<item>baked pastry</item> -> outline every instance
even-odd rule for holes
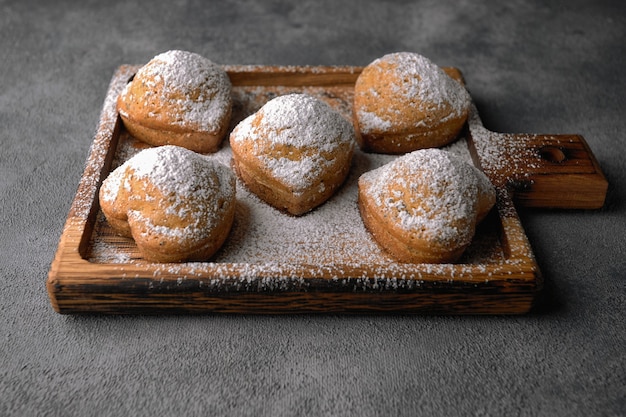
[[[187,260],[206,260],[220,248],[228,235],[233,222],[236,202],[235,197],[235,177],[230,169],[204,156],[180,147],[167,145],[143,150],[110,173],[103,183],[99,193],[101,209],[112,228],[121,235],[133,238],[139,250],[145,259],[158,262],[175,262]]]
[[[470,104],[470,96],[463,85],[449,76],[440,68],[428,59],[416,53],[399,52],[383,56],[366,66],[356,80],[354,94],[353,118],[359,144],[363,150],[377,153],[400,154],[409,152],[419,149],[444,146],[457,138],[468,116]]]
[[[358,183],[358,199],[361,216],[366,227],[380,246],[400,262],[413,263],[447,263],[457,261],[473,238],[476,226],[487,214],[495,203],[495,189],[485,175],[471,164],[451,153],[440,149],[425,149],[406,154],[379,168],[362,174]]]
[[[154,146],[159,146],[168,144],[180,146],[201,153],[215,152],[219,147],[229,126],[232,109],[231,81],[223,69],[209,60],[195,53],[177,50],[173,50],[158,55],[138,70],[131,82],[126,85],[117,100],[117,108],[125,126],[131,135]]]
[[[238,124],[230,135],[234,170],[249,189],[261,199],[278,209],[297,216],[305,213],[325,202],[343,183],[350,169],[355,144],[353,127],[350,122],[324,102],[306,94],[289,94],[271,99],[255,113]]]

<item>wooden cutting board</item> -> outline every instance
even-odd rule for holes
[[[528,312],[542,288],[542,277],[514,206],[593,209],[603,206],[608,184],[585,140],[579,135],[543,135],[494,133],[483,127],[477,109],[473,106],[465,135],[448,149],[469,158],[489,176],[497,190],[497,205],[479,227],[473,242],[457,264],[400,264],[391,258],[374,243],[362,224],[356,203],[358,175],[390,161],[394,157],[356,152],[350,176],[340,191],[321,207],[300,218],[289,217],[262,203],[239,184],[237,191],[238,203],[234,227],[222,250],[207,262],[161,264],[144,261],[132,240],[114,235],[100,211],[97,192],[104,178],[118,165],[146,146],[128,135],[115,109],[115,99],[139,66],[121,66],[113,76],[102,110],[100,122],[48,276],[47,288],[53,308],[60,313],[106,313],[121,314],[154,313],[326,313],[389,312],[446,314],[516,314]],[[325,101],[351,119],[354,83],[362,67],[309,67],[225,66],[233,84],[234,106],[231,127],[275,96],[292,92],[305,92]],[[229,165],[230,151],[227,138],[220,152],[211,156]],[[455,68],[444,68],[448,74],[462,82],[461,73]]]

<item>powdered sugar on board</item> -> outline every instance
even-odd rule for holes
[[[305,285],[302,276],[343,276],[350,274],[373,273],[346,284],[367,288],[378,287],[405,288],[418,284],[422,274],[439,273],[451,276],[470,276],[496,264],[508,263],[499,239],[500,229],[491,222],[485,222],[457,265],[422,265],[417,269],[411,265],[397,263],[378,247],[363,225],[357,206],[357,180],[361,174],[392,161],[396,156],[363,153],[356,148],[349,176],[345,183],[331,199],[313,211],[299,218],[287,215],[265,204],[238,182],[235,222],[228,238],[221,250],[209,262],[154,265],[143,260],[131,239],[116,236],[102,217],[98,216],[86,257],[92,262],[125,265],[143,265],[155,271],[155,277],[176,275],[184,279],[211,270],[224,278],[204,282],[208,286],[260,286],[264,288],[280,288],[284,286]],[[252,86],[234,88],[234,108],[232,126],[258,109],[269,99],[279,95],[303,91],[328,103],[348,119],[351,115],[352,88],[320,87],[264,87]],[[133,138],[122,129],[113,166],[118,166],[147,145]],[[221,149],[208,157],[230,167],[232,152],[226,140]],[[469,161],[470,157],[465,139],[461,139],[445,148]]]
[[[118,117],[116,110],[116,104],[117,98],[126,85],[119,82],[119,80],[128,80],[133,74],[133,67],[124,66],[119,68],[115,76],[109,85],[107,93],[100,116],[100,122],[91,145],[87,162],[70,211],[70,216],[80,220],[82,222],[86,221],[93,207],[93,202],[97,195],[101,173],[97,168],[103,166],[111,145],[112,136]]]
[[[393,160],[395,156],[364,153],[357,149],[354,154],[352,169],[346,182],[331,199],[313,211],[301,217],[294,217],[283,213],[269,206],[253,194],[241,183],[237,183],[237,205],[234,223],[229,236],[221,250],[211,260],[211,264],[247,264],[249,271],[273,270],[278,265],[361,265],[366,264],[392,266],[397,263],[375,243],[364,226],[359,214],[357,201],[358,179],[362,173],[379,167]],[[136,262],[141,262],[140,256],[134,250],[132,241],[116,238],[102,219],[97,226],[93,237],[91,259],[95,262],[125,263],[129,258]],[[461,262],[476,265],[503,257],[495,231],[485,230],[477,236]],[[225,165],[229,163],[232,156],[229,146],[225,146],[217,153],[207,156]],[[469,158],[464,138],[451,147],[452,151]],[[128,144],[120,148],[128,153],[134,139],[127,137]],[[112,243],[107,246],[107,239]]]
[[[520,139],[519,135],[492,132],[485,128],[482,123],[476,106],[472,104],[468,118],[468,125],[472,145],[475,149],[480,167],[489,177],[494,184],[502,187],[514,181],[524,181],[528,179],[531,170],[540,167],[544,162],[539,154],[532,149],[528,144]]]

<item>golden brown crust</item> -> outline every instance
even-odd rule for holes
[[[343,183],[349,172],[355,144],[354,131],[349,122],[323,102],[303,94],[289,94],[270,101],[257,112],[240,123],[233,131],[230,138],[233,159],[232,166],[245,185],[262,200],[280,210],[296,216],[304,214],[328,200]]]
[[[407,53],[396,53],[387,55],[366,66],[356,81],[355,89],[353,118],[359,144],[363,150],[371,152],[397,154],[407,153],[419,149],[444,146],[457,138],[464,125],[468,115],[470,102],[469,95],[464,87],[427,59],[417,54]]]
[[[117,108],[127,130],[135,137],[154,146],[168,145],[176,145],[201,153],[215,152],[219,147],[227,131],[232,111],[232,97],[230,80],[223,69],[200,55],[183,51],[169,51],[155,57],[140,69],[135,76],[118,97]]]
[[[449,263],[454,262],[460,257],[467,247],[469,243],[453,248],[434,244],[426,239],[413,238],[413,239],[407,238],[407,233],[396,225],[387,221],[380,213],[371,199],[367,198],[365,192],[359,192],[358,197],[358,204],[360,213],[366,229],[370,232],[380,246],[398,261],[406,263]]]
[[[233,150],[232,167],[238,176],[251,192],[261,199],[279,210],[295,216],[300,216],[327,201],[342,184],[349,173],[351,151],[345,151],[345,157],[335,163],[336,169],[329,169],[327,173],[311,184],[310,188],[296,195],[285,185],[272,177],[253,161],[248,161],[246,156],[241,156]]]
[[[221,247],[228,235],[233,222],[235,210],[235,179],[229,169],[211,161],[200,155],[180,147],[165,146],[144,150],[112,172],[102,185],[99,198],[102,210],[112,228],[121,235],[133,238],[145,259],[158,262],[175,262],[187,260],[206,260]]]
[[[154,146],[173,145],[183,147],[201,153],[215,153],[219,148],[227,131],[231,112],[224,114],[224,121],[220,123],[220,129],[214,133],[182,129],[176,126],[166,126],[165,123],[150,123],[145,119],[137,118],[133,117],[132,112],[126,111],[127,105],[121,102],[121,96],[120,98],[118,108],[125,127],[132,136]]]
[[[401,262],[416,263],[447,263],[456,261],[471,242],[478,222],[482,220],[495,203],[495,191],[487,178],[473,166],[448,152],[436,148],[412,152],[382,167],[364,174],[359,179],[358,205],[364,224],[381,247]]]

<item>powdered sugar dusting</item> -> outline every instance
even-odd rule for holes
[[[382,132],[387,130],[394,124],[390,118],[404,110],[404,106],[411,106],[421,113],[430,114],[446,108],[449,112],[445,118],[458,118],[464,115],[471,102],[469,94],[464,87],[445,73],[442,69],[427,58],[416,53],[406,52],[388,54],[375,60],[366,69],[376,70],[379,65],[387,73],[380,85],[367,89],[360,87],[358,79],[355,95],[371,96],[373,103],[379,102],[381,98],[391,95],[394,99],[388,101],[390,107],[382,109],[376,108],[359,108],[356,112],[361,132],[367,134],[374,132]],[[415,121],[415,125],[427,128],[433,122],[440,123],[444,120],[436,120],[420,119]]]
[[[426,149],[407,154],[382,167],[364,174],[361,178],[365,192],[371,198],[387,219],[422,239],[439,242],[443,244],[456,244],[463,245],[469,243],[474,233],[474,227],[478,211],[477,203],[481,187],[485,187],[488,181],[484,175],[474,167],[451,153],[438,149]]]
[[[337,311],[348,305],[347,310],[401,310],[439,312],[522,312],[542,283],[528,243],[508,195],[500,187],[498,207],[481,226],[474,239],[457,264],[405,264],[395,262],[376,248],[359,220],[356,201],[356,180],[361,174],[392,161],[394,156],[367,154],[355,149],[353,168],[345,185],[327,204],[291,224],[293,219],[267,206],[250,194],[238,195],[236,223],[226,243],[214,257],[207,261],[156,264],[143,258],[132,239],[117,236],[98,210],[97,192],[104,176],[111,171],[110,165],[114,152],[113,166],[121,164],[140,149],[116,120],[118,115],[110,105],[114,101],[109,94],[98,131],[49,276],[48,287],[62,312],[95,311],[128,313],[154,311],[171,308],[175,311],[277,312],[277,302],[294,311]],[[311,90],[318,98],[342,101],[340,108],[350,110],[352,90],[349,85],[325,86],[290,86],[237,86],[236,97],[251,100],[238,107],[242,109],[256,107],[260,96],[267,97],[289,90]],[[120,85],[126,84],[138,67],[131,67],[117,73],[109,93],[117,97]],[[79,280],[81,290],[68,293],[66,283],[75,283],[76,272],[86,261],[91,263]],[[228,164],[232,156],[227,144],[209,159]],[[371,294],[363,298],[350,296],[349,292],[366,292]],[[348,304],[328,302],[336,296],[348,300]],[[74,265],[71,277],[62,272],[66,265]],[[102,296],[102,289],[111,290],[114,296]]]
[[[468,118],[468,125],[472,145],[475,149],[480,167],[497,186],[504,186],[515,181],[527,181],[531,171],[542,166],[543,162],[539,154],[532,149],[525,141],[521,140],[520,135],[516,135],[492,132],[484,127],[481,120],[476,107],[472,104]]]
[[[268,102],[256,113],[248,117],[236,126],[230,137],[231,142],[236,143],[247,142],[253,145],[249,148],[265,169],[269,170],[274,178],[286,185],[296,193],[301,193],[308,189],[333,162],[335,157],[343,146],[350,153],[355,147],[353,126],[340,114],[325,103],[307,94],[289,94],[274,98]]]
[[[116,111],[116,100],[124,86],[133,73],[133,67],[125,66],[119,68],[115,76],[108,87],[108,92],[104,102],[100,117],[99,125],[90,148],[89,154],[81,180],[74,200],[70,211],[71,217],[75,217],[83,223],[90,214],[92,209],[92,203],[97,196],[99,184],[101,180],[101,173],[98,168],[104,164],[111,144],[112,134],[115,128],[118,118]],[[118,81],[123,79],[124,83]]]
[[[367,263],[369,272],[378,270],[376,279],[369,275],[359,278],[358,282],[347,280],[344,285],[362,288],[411,288],[418,285],[421,274],[454,272],[460,265],[422,265],[419,271],[399,264],[378,246],[364,226],[357,206],[358,178],[364,173],[386,165],[398,157],[391,155],[365,153],[356,148],[352,169],[344,185],[333,198],[303,217],[294,217],[283,213],[267,205],[247,189],[241,182],[237,181],[237,206],[234,223],[229,236],[221,250],[217,252],[210,262],[194,264],[195,271],[187,270],[186,265],[159,265],[159,275],[178,274],[191,277],[196,273],[218,272],[221,278],[204,283],[209,287],[244,287],[261,285],[257,279],[261,276],[268,276],[261,288],[292,288],[304,284],[301,277],[327,275],[341,277],[358,273],[350,268],[359,268]],[[470,277],[481,263],[500,261],[504,258],[497,235],[484,231],[470,246],[461,261],[466,267],[465,275]],[[95,233],[91,257],[94,262],[122,263],[125,258],[140,264],[144,262],[133,250],[130,242],[121,243],[120,239],[112,236],[109,250],[96,234],[108,235],[106,223],[99,223],[100,231]],[[215,153],[204,157],[228,166],[232,156],[231,149],[226,146]],[[465,138],[445,148],[470,162]]]
[[[100,195],[102,200],[110,202],[116,205],[128,206],[128,219],[143,226],[144,233],[152,233],[174,237],[205,236],[221,219],[222,214],[219,201],[232,202],[235,198],[234,176],[229,168],[214,162],[199,154],[177,146],[162,146],[141,151],[112,172],[103,183]],[[158,201],[144,214],[142,201],[155,201],[157,197],[150,191],[150,187],[155,187],[164,200]],[[184,228],[171,226],[167,220],[169,216],[187,220]],[[158,215],[159,223],[155,223],[150,215],[155,210],[166,215],[165,219]],[[141,194],[132,188],[137,181],[141,181],[145,188]],[[121,190],[127,191],[121,196]],[[146,187],[144,183],[151,185]]]
[[[384,118],[378,115],[377,113],[363,110],[357,111],[357,115],[359,122],[359,126],[362,133],[368,133],[374,131],[386,131],[392,127],[391,121]]]
[[[127,85],[123,91],[121,96],[128,96],[129,100],[134,101],[132,83],[137,82],[143,83],[148,92],[142,98],[144,106],[148,109],[147,116],[152,119],[171,123],[186,128],[190,127],[209,132],[219,131],[225,117],[230,112],[232,87],[229,78],[223,69],[209,60],[195,53],[177,50],[171,50],[156,56],[144,66],[139,69],[133,81]],[[168,104],[169,112],[153,105],[154,101],[153,95],[158,95],[158,102]],[[175,114],[167,114],[175,109]]]
[[[435,105],[437,109],[450,104],[452,108],[452,115],[459,117],[467,107],[470,101],[468,93],[462,86],[447,75],[442,69],[427,58],[419,54],[403,52],[386,55],[380,60],[392,63],[397,72],[398,79],[403,83],[393,85],[392,88],[409,99],[420,98],[415,102],[421,110],[431,110],[425,105]]]
[[[198,285],[209,290],[226,291],[307,290],[310,286],[331,285],[324,280],[310,280],[315,277],[334,277],[331,283],[353,291],[412,289],[427,285],[435,277],[449,277],[450,281],[489,273],[489,279],[496,279],[520,260],[508,258],[503,251],[499,237],[501,230],[488,222],[475,237],[458,264],[426,264],[416,265],[397,263],[374,242],[360,219],[357,202],[357,181],[362,174],[392,162],[397,156],[361,152],[357,147],[349,176],[344,185],[329,201],[303,217],[295,218],[270,207],[237,182],[237,209],[232,230],[222,249],[209,261],[177,264],[155,264],[142,259],[131,239],[121,238],[113,233],[106,221],[99,215],[86,256],[91,262],[115,264],[122,276],[130,279],[145,275],[143,271],[153,271],[150,288],[164,288]],[[327,87],[271,87],[239,86],[234,89],[235,107],[239,112],[236,120],[241,120],[259,108],[266,99],[300,90],[332,104],[334,108],[341,109],[344,116],[350,117],[353,89],[347,88]],[[146,146],[130,137],[123,129],[113,165],[121,164]],[[205,157],[229,167],[232,154],[227,142],[219,151]],[[460,139],[444,149],[470,160],[465,139]]]

